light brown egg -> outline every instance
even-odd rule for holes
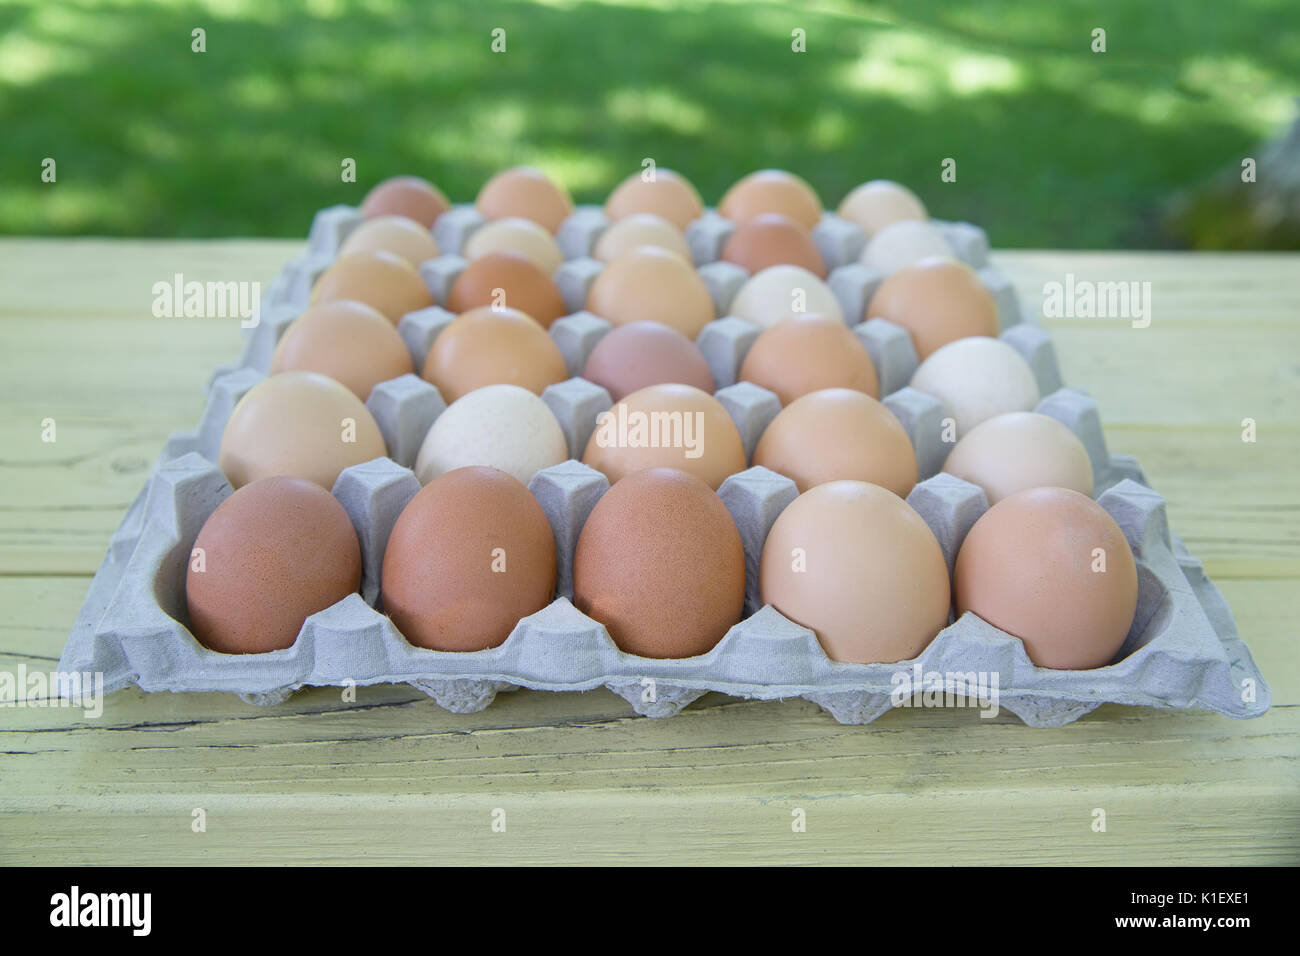
[[[375,385],[413,372],[412,358],[406,344],[388,319],[370,306],[344,299],[310,305],[285,331],[272,355],[270,374],[293,370],[316,372],[340,382],[365,402]]]
[[[695,187],[681,175],[669,169],[655,168],[653,180],[645,181],[645,171],[628,176],[609,196],[604,207],[605,217],[615,222],[637,214],[648,213],[661,217],[671,223],[679,230],[685,230],[688,225],[703,214],[703,203]]]
[[[541,226],[527,219],[512,217],[486,223],[473,231],[462,249],[462,257],[472,261],[495,252],[510,252],[524,255],[550,277],[563,262],[563,255],[553,235]]]
[[[375,308],[396,325],[405,314],[434,305],[432,295],[416,270],[405,260],[391,253],[380,251],[364,251],[342,256],[317,279],[312,291],[311,302],[326,302],[345,299],[362,302]]]
[[[626,396],[600,417],[583,456],[583,462],[605,474],[612,484],[635,472],[650,468],[674,468],[694,475],[716,490],[727,477],[746,468],[744,447],[737,428],[724,407],[707,392],[683,384],[664,384],[646,387]]]
[[[879,384],[875,367],[864,345],[840,319],[805,313],[790,316],[762,333],[748,352],[740,368],[739,379],[754,383],[775,393],[783,405],[812,392],[830,388],[854,389],[875,398],[879,397]]]
[[[725,243],[721,253],[721,259],[739,265],[753,275],[771,266],[786,264],[798,266],[821,278],[827,275],[824,263],[815,243],[806,229],[787,217],[776,213],[765,213],[739,225]]]
[[[838,216],[859,226],[869,239],[886,226],[898,221],[911,220],[928,220],[928,214],[924,205],[912,191],[897,183],[887,180],[874,180],[859,185],[844,198],[838,209]]]
[[[390,215],[367,219],[348,236],[340,249],[340,257],[357,252],[382,251],[396,255],[415,267],[427,260],[437,257],[440,251],[429,230],[410,219],[402,216]]]
[[[810,231],[820,221],[823,211],[821,202],[815,191],[806,181],[786,171],[768,169],[752,173],[735,183],[727,192],[719,204],[718,211],[722,216],[738,224],[747,222],[765,213],[780,213]]]
[[[493,252],[473,260],[456,279],[448,294],[447,307],[451,312],[461,313],[485,306],[504,307],[519,310],[534,319],[545,328],[567,313],[562,295],[552,278],[523,255],[511,252]]]
[[[259,653],[293,646],[306,618],[330,607],[359,589],[362,566],[360,548],[352,522],[341,504],[319,485],[295,477],[266,477],[239,488],[214,509],[197,536],[186,576],[186,597],[190,631],[207,649],[230,654]]]
[[[745,587],[745,559],[740,535],[727,509],[717,495],[701,479],[673,469],[657,468],[632,474],[615,484],[596,504],[579,535],[574,561],[575,607],[604,626],[622,651],[650,658],[689,658],[708,652],[741,619]]]
[[[482,188],[476,200],[476,208],[485,219],[492,220],[517,217],[532,220],[554,234],[563,222],[573,211],[573,203],[567,192],[538,169],[522,166],[508,169],[492,177]]]
[[[585,308],[616,326],[639,321],[655,321],[670,326],[695,341],[704,326],[715,318],[714,305],[707,287],[694,269],[671,252],[651,247],[641,247],[608,264],[591,285]]]
[[[924,520],[903,500],[875,485],[859,481],[833,481],[804,492],[778,516],[764,544],[760,567],[760,597],[791,620],[814,631],[829,658],[859,663],[892,663],[916,658],[946,625],[949,611],[949,577],[943,552]]]
[[[969,266],[951,259],[932,257],[902,268],[882,282],[867,307],[866,318],[884,318],[908,330],[921,362],[942,346],[958,339],[970,336],[998,337],[999,325],[996,303],[976,273]]]
[[[991,505],[1019,491],[1046,486],[1067,488],[1091,496],[1093,489],[1093,474],[1089,456],[1080,439],[1062,422],[1041,413],[1021,411],[999,415],[981,422],[961,437],[947,457],[942,470],[982,488]]]
[[[371,189],[361,204],[361,215],[366,218],[394,215],[403,216],[429,229],[439,216],[451,207],[445,195],[428,181],[415,176],[400,176],[384,180]]]
[[[953,576],[954,602],[958,615],[970,611],[1022,641],[1031,661],[1042,668],[1087,669],[1108,665],[1120,650],[1133,623],[1138,597],[1137,566],[1125,535],[1106,510],[1086,496],[1067,489],[1044,487],[1017,492],[994,505],[974,524],[959,550]]]
[[[766,428],[755,450],[752,462],[793,479],[801,492],[829,481],[858,480],[879,485],[904,498],[917,483],[918,469],[913,447],[903,426],[882,403],[861,391],[843,388],[830,388],[806,394],[785,407]]]
[[[477,651],[504,643],[520,619],[537,612],[551,603],[556,581],[557,562],[553,532],[542,508],[521,482],[500,470],[483,467],[463,467],[438,476],[418,492],[396,520],[384,554],[381,590],[384,610],[411,645],[443,651]]]
[[[436,386],[446,402],[451,403],[467,393],[488,385],[513,384],[539,395],[547,386],[568,379],[567,369],[561,352],[539,323],[518,310],[483,307],[466,312],[450,323],[436,338],[421,375]]]
[[[270,376],[249,390],[235,406],[223,431],[218,465],[235,489],[261,478],[285,474],[312,481],[329,491],[344,468],[388,455],[378,424],[361,400],[344,385],[321,374],[305,371],[286,371]]]
[[[691,251],[683,235],[676,226],[658,216],[643,213],[625,217],[607,228],[597,242],[593,251],[594,258],[604,262],[609,262],[640,247],[647,246],[656,247],[677,254],[687,265],[694,264]]]
[[[605,388],[615,402],[646,386],[673,383],[689,385],[710,394],[715,391],[715,384],[707,362],[695,343],[676,330],[657,322],[635,322],[613,329],[601,339],[591,353],[583,370],[582,377]]]

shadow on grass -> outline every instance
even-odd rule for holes
[[[1096,4],[1064,3],[1026,13],[1018,4],[859,5],[813,13],[778,5],[699,3],[676,11],[581,1],[564,7],[497,1],[433,5],[344,3],[338,17],[311,16],[313,4],[249,5],[256,13],[217,16],[198,5],[64,8],[59,16],[35,1],[0,9],[0,121],[3,125],[0,232],[188,236],[303,236],[314,210],[335,202],[357,202],[374,181],[397,172],[427,175],[456,200],[471,200],[485,178],[512,162],[541,165],[571,188],[577,201],[598,202],[647,156],[692,178],[710,204],[741,174],[766,166],[786,167],[808,178],[831,206],[864,179],[888,176],[913,186],[937,216],[986,224],[997,246],[1150,246],[1164,241],[1154,225],[1163,198],[1243,155],[1260,133],[1222,97],[1183,90],[1184,59],[1246,56],[1261,69],[1282,68],[1290,40],[1252,25],[1283,9],[1264,2],[1228,13],[1202,2],[1178,4],[1192,26],[1172,26],[1119,3],[1108,16],[1110,53],[1088,52]],[[57,184],[39,182],[43,157],[58,161]],[[357,161],[358,183],[339,181],[344,157]],[[940,182],[940,163],[957,159],[957,183]],[[191,30],[205,28],[207,53],[191,53]],[[791,30],[806,30],[807,53],[791,52]],[[506,53],[491,52],[491,30],[506,29]]]

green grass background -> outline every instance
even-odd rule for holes
[[[710,204],[739,176],[758,167],[783,167],[807,177],[830,207],[863,179],[890,177],[914,187],[937,216],[981,222],[997,246],[1142,247],[1178,245],[1160,219],[1170,197],[1231,166],[1291,120],[1300,58],[1300,5],[1291,0],[1100,0],[824,3],[473,0],[418,3],[395,0],[176,0],[0,0],[0,233],[145,236],[303,236],[316,208],[359,199],[373,182],[398,172],[427,175],[456,200],[470,200],[492,172],[514,163],[538,164],[567,185],[578,202],[598,202],[647,156],[690,177]],[[358,183],[340,182],[342,158],[356,158]],[[39,180],[44,157],[57,160],[57,184]],[[1094,27],[1107,30],[1107,53],[1089,51]],[[957,159],[957,182],[940,182],[943,158]],[[490,32],[506,29],[507,53],[490,52]],[[205,28],[207,53],[191,53],[191,30]],[[807,53],[791,52],[791,30],[806,30]]]

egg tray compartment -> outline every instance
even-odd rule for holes
[[[276,704],[300,687],[409,683],[453,713],[483,710],[503,690],[525,687],[553,691],[582,691],[605,685],[647,716],[671,716],[709,690],[755,700],[804,697],[846,724],[869,723],[894,705],[895,675],[902,673],[999,674],[999,703],[1032,726],[1062,726],[1106,702],[1163,707],[1201,707],[1236,717],[1256,716],[1268,708],[1270,696],[1215,587],[1168,532],[1162,498],[1127,478],[1098,499],[1124,530],[1139,566],[1139,604],[1133,627],[1116,663],[1091,671],[1056,671],[1033,666],[1019,641],[969,613],[943,630],[914,663],[863,665],[830,661],[812,632],[791,622],[770,606],[759,607],[757,572],[762,546],[773,521],[797,493],[792,481],[760,467],[729,477],[718,492],[740,529],[746,557],[746,615],[710,653],[686,660],[651,660],[620,652],[602,626],[572,606],[572,560],[578,532],[608,484],[604,476],[574,460],[543,470],[529,484],[556,534],[560,572],[557,600],[519,623],[501,647],[470,653],[437,652],[408,645],[387,617],[376,611],[380,563],[391,527],[420,484],[409,470],[384,457],[344,470],[333,490],[359,531],[364,571],[361,591],[308,618],[293,647],[258,655],[225,655],[203,648],[185,627],[184,579],[193,544],[206,518],[232,490],[216,466],[194,451],[161,463],[114,538],[60,661],[61,671],[102,671],[107,692],[135,683],[147,691],[229,691],[255,703]],[[950,566],[963,537],[986,507],[981,489],[942,473],[918,485],[908,499],[932,528]],[[1245,680],[1256,682],[1256,703],[1242,701]]]

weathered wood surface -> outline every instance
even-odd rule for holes
[[[1023,252],[995,256],[1034,310],[1047,280],[1152,281],[1153,322],[1146,330],[1120,320],[1050,320],[1066,380],[1097,397],[1112,450],[1138,454],[1153,485],[1167,497],[1171,523],[1219,584],[1275,695],[1273,711],[1242,723],[1206,713],[1106,707],[1060,730],[1032,730],[1008,715],[985,721],[972,711],[898,710],[867,727],[842,727],[805,702],[750,703],[710,694],[673,720],[642,720],[610,692],[507,694],[481,715],[453,716],[406,688],[360,689],[358,705],[344,704],[335,690],[306,690],[279,707],[258,709],[225,695],[115,694],[97,721],[69,709],[0,708],[0,862],[175,863],[296,862],[1022,862],[1153,863],[1300,862],[1300,668],[1296,616],[1300,562],[1300,256]],[[211,369],[239,353],[237,320],[152,318],[152,284],[171,277],[268,282],[299,247],[290,241],[147,242],[10,239],[0,244],[0,667],[52,668],[109,538],[169,432],[195,423]],[[193,809],[207,811],[207,833],[191,832]],[[1093,808],[1107,811],[1107,832],[1092,832]],[[1245,418],[1256,420],[1257,442],[1240,440]],[[40,441],[46,418],[56,421],[57,442]],[[793,809],[807,814],[807,832],[792,832]],[[506,833],[491,828],[496,808],[506,811]]]

